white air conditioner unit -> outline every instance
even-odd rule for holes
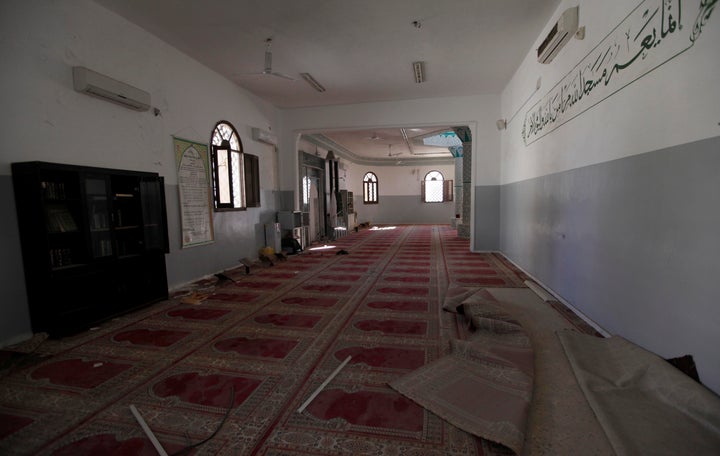
[[[277,137],[271,133],[266,131],[259,128],[253,127],[252,130],[252,136],[253,140],[265,143],[271,145],[276,146],[278,142]]]
[[[578,6],[566,9],[557,22],[552,28],[537,50],[538,60],[541,63],[546,64],[551,62],[560,50],[574,35],[578,30],[579,23],[578,20]]]
[[[73,68],[73,84],[76,91],[107,100],[137,111],[147,111],[150,107],[150,94],[142,90],[83,67],[77,66]]]

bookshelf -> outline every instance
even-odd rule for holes
[[[49,332],[53,337],[69,334],[131,309],[167,298],[165,255],[168,251],[167,226],[163,178],[155,173],[89,167],[41,162],[12,163],[13,184],[21,241],[25,278],[33,332]]]

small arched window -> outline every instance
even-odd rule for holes
[[[441,172],[435,170],[427,173],[422,181],[421,192],[423,202],[427,203],[453,201],[453,180],[445,180]]]
[[[367,172],[363,179],[363,202],[366,204],[378,204],[378,179],[376,175],[372,172]]]

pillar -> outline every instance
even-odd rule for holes
[[[461,221],[458,225],[458,236],[464,238],[470,238],[471,196],[472,156],[471,152],[472,142],[470,129],[467,127],[454,127],[453,129],[460,140],[461,140],[463,152],[462,157],[462,174],[456,173],[456,180],[461,180],[462,184],[461,212]]]

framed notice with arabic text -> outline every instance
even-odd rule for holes
[[[208,145],[173,137],[173,148],[176,160],[181,222],[181,248],[187,248],[212,243],[214,239],[212,212],[212,201],[208,149]]]

